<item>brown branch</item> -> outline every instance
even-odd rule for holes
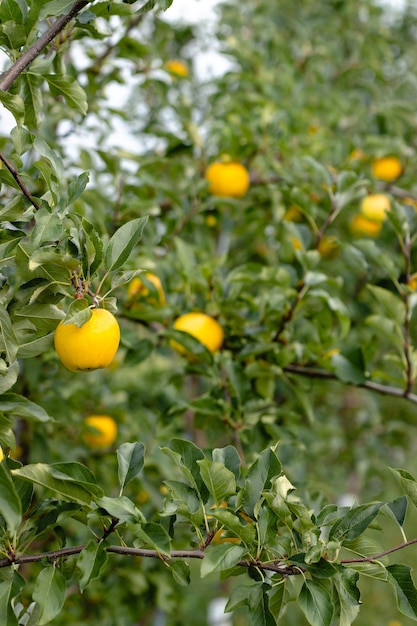
[[[365,388],[380,394],[403,398],[408,400],[413,403],[417,404],[417,395],[410,391],[395,387],[385,385],[368,380],[360,384],[352,383],[344,383],[344,384],[352,385],[356,387]],[[331,380],[335,380],[343,383],[335,374],[327,370],[301,366],[295,364],[291,364],[284,367],[283,371],[294,374],[312,378],[317,378]]]
[[[160,559],[167,561],[171,559],[204,559],[205,555],[204,551],[200,549],[192,550],[173,550],[169,555],[165,555],[155,550],[112,545],[106,548],[107,553],[129,556]],[[10,555],[10,558],[4,558],[0,559],[0,568],[42,561],[44,560],[53,561],[63,558],[80,554],[86,547],[86,545],[80,545],[37,554]],[[283,564],[282,562],[272,562],[264,563],[259,561],[245,560],[241,560],[236,565],[247,568],[254,566],[266,571],[270,571],[281,574],[283,576],[291,576],[303,572],[302,567]]]
[[[417,538],[413,538],[415,539],[410,540],[392,548],[384,551],[378,554],[368,557],[362,557],[355,559],[349,559],[341,560],[340,563],[342,564],[357,563],[361,563],[377,561],[383,557],[400,550],[417,543]]]
[[[82,9],[90,3],[90,0],[77,0],[68,13],[57,18],[53,23],[42,35],[39,39],[22,54],[12,66],[1,75],[0,80],[0,90],[7,91],[18,77],[30,64],[35,58],[39,56],[48,45]]]
[[[36,200],[33,197],[23,182],[18,172],[12,164],[4,155],[0,153],[0,160],[5,166],[9,171],[17,183],[19,187],[27,199],[29,200],[36,210],[39,210],[40,206]]]

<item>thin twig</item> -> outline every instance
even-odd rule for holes
[[[19,173],[9,160],[2,154],[0,152],[0,160],[5,166],[9,171],[17,183],[19,187],[27,199],[29,200],[36,210],[39,210],[40,206],[36,200],[33,197],[23,182],[19,174]]]
[[[340,563],[342,564],[357,563],[361,563],[377,561],[383,557],[417,543],[417,538],[414,538],[390,549],[384,551],[378,554],[368,557],[362,557],[355,559],[349,559],[341,560]]]
[[[335,374],[327,370],[310,367],[306,367],[294,364],[289,364],[282,369],[286,372],[311,378],[317,378],[331,380],[335,380],[342,383],[368,389],[383,395],[389,395],[406,399],[413,403],[417,404],[417,395],[406,390],[399,388],[385,385],[367,380],[362,383],[345,383],[338,378]]]
[[[90,0],[77,0],[68,13],[57,18],[49,28],[43,33],[41,37],[32,44],[17,60],[12,66],[1,75],[0,82],[0,90],[7,91],[18,77],[30,64],[33,60],[39,56],[48,45],[82,9],[90,3]]]

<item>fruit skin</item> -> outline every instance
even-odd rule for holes
[[[149,298],[149,290],[140,278],[136,276],[130,283],[128,289],[128,296],[129,300],[144,299],[150,304],[159,305],[164,305],[166,301],[163,287],[159,277],[147,271],[144,276],[148,280],[154,285],[158,293],[158,300],[151,296]]]
[[[204,313],[200,312],[191,312],[182,315],[175,320],[173,327],[176,330],[187,332],[196,338],[212,353],[218,352],[224,340],[224,333],[222,327],[215,319]],[[188,351],[175,341],[171,341],[171,346],[179,353],[188,355]]]
[[[86,443],[93,448],[106,448],[113,444],[117,436],[117,425],[115,421],[111,416],[105,415],[92,415],[85,418],[84,422],[89,429],[84,432],[83,437]],[[89,430],[90,428],[94,430]]]
[[[250,184],[250,179],[248,170],[240,163],[232,161],[225,162],[217,161],[208,166],[205,173],[205,177],[209,184],[209,192],[214,195],[222,197],[232,197],[239,198],[244,196],[248,191]]]
[[[371,220],[374,220],[380,222],[384,221],[386,218],[386,214],[390,209],[390,201],[388,197],[384,194],[370,194],[363,198],[360,206],[360,210],[363,216]]]
[[[350,227],[353,234],[357,236],[364,236],[376,237],[379,235],[382,228],[382,222],[380,221],[371,220],[360,214],[356,214],[353,218],[350,224]]]
[[[71,371],[90,371],[109,366],[117,351],[120,340],[120,327],[114,315],[105,309],[99,308],[94,308],[90,319],[81,327],[70,323],[65,325],[62,320],[55,331],[54,342],[56,351],[62,363]]]
[[[373,177],[384,181],[389,182],[394,180],[399,177],[403,170],[401,162],[397,157],[393,156],[387,156],[380,158],[374,159],[371,164],[371,169]]]
[[[173,59],[166,62],[164,68],[177,76],[184,78],[189,75],[189,70],[186,64],[182,61],[178,59]]]
[[[4,457],[4,453],[2,448],[0,445],[0,462],[3,461]]]

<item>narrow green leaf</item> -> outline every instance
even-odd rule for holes
[[[214,499],[217,505],[220,505],[227,497],[236,493],[236,480],[234,474],[223,465],[221,463],[211,462],[207,459],[198,460],[197,462],[200,468],[201,476],[209,492]]]
[[[4,462],[0,464],[0,514],[5,521],[10,536],[13,536],[21,522],[22,512],[22,504],[10,474]]]
[[[81,576],[79,584],[82,593],[91,581],[99,577],[108,559],[108,555],[105,549],[105,544],[94,541],[90,541],[77,558],[77,566],[81,572]]]
[[[333,615],[333,606],[331,598],[327,590],[320,584],[312,580],[305,580],[299,596],[299,605],[307,620],[311,626],[330,626]]]
[[[282,583],[274,587],[268,594],[268,603],[269,609],[278,624],[278,622],[284,602],[285,582],[285,578]]]
[[[245,547],[231,544],[221,544],[219,545],[211,545],[205,553],[205,557],[202,561],[201,566],[201,577],[204,577],[213,572],[219,572],[235,566],[242,558],[247,551]]]
[[[329,536],[329,540],[340,540],[344,539],[350,541],[354,540],[365,531],[378,514],[383,503],[379,502],[366,504],[351,508],[345,515],[338,520],[330,530]]]
[[[108,243],[105,254],[105,264],[107,271],[112,271],[120,268],[126,262],[134,248],[140,240],[142,236],[143,230],[147,221],[147,216],[129,221],[119,228],[113,235]]]
[[[10,366],[15,360],[18,349],[18,343],[14,332],[9,314],[6,308],[2,305],[0,305],[0,342],[1,350],[6,352],[7,363],[8,362]]]
[[[276,446],[262,451],[258,456],[256,460],[249,468],[245,481],[245,485],[238,495],[238,506],[242,506],[247,514],[252,517],[254,513],[254,509],[261,496],[263,490],[271,486],[270,479],[280,475],[282,469],[281,464],[276,454]]]
[[[140,474],[144,466],[144,455],[145,451],[143,443],[134,442],[136,443],[125,443],[120,446],[117,451],[118,467],[118,473],[119,483],[122,489]]]
[[[47,624],[59,614],[64,604],[66,592],[66,581],[64,576],[56,566],[52,565],[44,568],[40,573],[37,578],[32,596],[33,600],[39,604],[41,608],[41,614],[39,622],[39,626]]]
[[[388,574],[388,580],[393,587],[396,595],[397,606],[400,612],[410,618],[410,619],[417,620],[417,590],[411,576],[411,569],[409,566],[401,564],[394,564],[386,568]]]

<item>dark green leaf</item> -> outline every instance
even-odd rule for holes
[[[144,547],[156,550],[159,553],[169,556],[171,549],[171,542],[169,536],[162,525],[151,522],[135,526],[135,530],[137,538],[134,542],[135,547],[140,548]]]
[[[24,579],[20,575],[17,571],[11,570],[7,578],[0,583],[0,623],[5,626],[20,626],[13,608],[13,599],[17,597],[25,583]]]
[[[91,581],[99,577],[108,559],[108,555],[105,549],[105,544],[94,541],[90,541],[87,545],[81,552],[77,559],[77,566],[81,572],[81,577],[79,583],[81,593],[86,588]]]
[[[379,502],[366,504],[351,508],[343,517],[338,520],[330,530],[329,537],[330,540],[346,540],[350,541],[355,539],[362,534],[375,518],[378,514],[383,503]]]
[[[387,567],[386,569],[388,573],[388,580],[393,587],[395,592],[398,608],[401,613],[414,620],[417,620],[417,590],[411,576],[411,569],[409,566],[400,564],[395,564]]]
[[[281,464],[276,454],[276,448],[268,448],[260,453],[254,463],[250,466],[245,481],[245,485],[238,496],[238,505],[243,507],[245,511],[249,516],[253,516],[255,505],[259,500],[264,489],[270,487],[271,478],[275,477],[280,475],[282,469]]]
[[[212,545],[210,546],[205,553],[205,557],[201,564],[201,576],[204,577],[213,572],[219,572],[230,568],[236,565],[247,551],[245,547],[237,545],[226,544]]]
[[[311,580],[305,580],[299,596],[299,604],[307,620],[311,626],[330,626],[333,614],[333,604],[330,596],[327,590],[320,584]]]
[[[0,514],[3,518],[5,520],[9,535],[13,536],[21,522],[22,512],[22,504],[10,474],[4,462],[0,462]]]
[[[247,607],[249,611],[249,624],[252,626],[276,626],[276,621],[274,616],[270,610],[267,592],[271,589],[265,584],[260,583],[250,586],[242,585],[234,588],[231,593],[224,612],[229,612],[241,607]]]

